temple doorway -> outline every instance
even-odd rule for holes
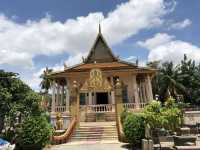
[[[96,95],[96,104],[108,104],[108,93],[106,92],[97,92]]]

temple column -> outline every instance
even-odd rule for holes
[[[64,104],[64,85],[61,85],[61,101],[60,105],[63,106]]]
[[[142,103],[143,99],[142,94],[141,81],[139,81],[139,95],[140,103]]]
[[[152,89],[151,80],[149,75],[147,75],[146,82],[147,89],[148,93],[148,102],[152,100],[153,100],[153,96]]]
[[[92,104],[95,105],[97,104],[97,100],[96,91],[95,93],[94,91],[93,96]]]
[[[60,97],[59,99],[60,95],[60,86],[58,82],[57,84],[56,97],[56,106],[59,106]]]
[[[66,78],[66,112],[69,112],[69,108],[70,102],[69,103],[70,99],[69,96],[70,98],[69,92],[70,94],[69,89],[69,80],[68,83]]]
[[[147,96],[146,87],[145,83],[147,82],[143,81],[142,82],[142,91],[143,99],[143,103],[146,103],[147,101]]]
[[[90,90],[89,95],[89,105],[92,105],[92,92]]]
[[[55,94],[56,86],[55,81],[53,81],[52,90],[52,98],[51,111],[53,114],[55,111],[55,102],[56,104]]]
[[[134,97],[136,105],[136,108],[139,108],[140,98],[139,100],[138,87],[137,82],[136,75],[133,75],[133,89]]]
[[[112,110],[113,112],[115,109],[115,92],[113,91],[111,91],[111,98]]]

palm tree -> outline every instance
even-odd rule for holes
[[[46,68],[43,72],[43,74],[41,74],[40,78],[42,78],[42,80],[40,84],[42,90],[43,88],[44,92],[43,94],[44,94],[42,97],[42,105],[45,107],[43,108],[47,108],[47,105],[50,103],[48,99],[48,92],[51,86],[52,80],[48,75],[51,73],[52,73],[53,70],[52,69],[48,69],[46,66]]]
[[[161,99],[164,100],[169,97],[172,96],[172,97],[176,97],[181,93],[186,93],[186,89],[182,83],[180,82],[178,82],[178,70],[176,66],[175,68],[172,62],[165,62],[167,63],[163,63],[161,68],[160,68],[159,72],[157,76],[157,83],[159,83],[158,88],[157,86],[158,94],[159,94]]]
[[[52,73],[53,70],[52,69],[48,69],[46,66],[46,68],[43,72],[43,74],[39,77],[43,79],[42,80],[40,84],[41,88],[41,89],[45,90],[44,93],[47,94],[48,94],[48,91],[51,86],[52,79],[48,77],[50,76],[47,76],[51,73]]]
[[[180,65],[178,69],[179,71],[179,76],[178,81],[182,83],[187,89],[187,91],[188,92],[184,93],[184,98],[186,102],[193,103],[200,103],[200,84],[200,65],[196,65],[194,60],[188,59],[186,55],[184,55],[184,59],[182,60]]]

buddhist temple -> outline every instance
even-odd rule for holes
[[[95,122],[99,120],[108,121],[116,121],[116,99],[118,99],[116,92],[116,83],[120,84],[121,92],[121,106],[125,109],[135,110],[139,110],[143,108],[149,101],[153,100],[151,81],[152,77],[154,76],[156,71],[153,69],[145,67],[140,67],[137,63],[127,62],[114,55],[111,49],[103,36],[101,32],[101,27],[99,27],[99,31],[97,36],[91,48],[87,57],[83,59],[81,63],[71,67],[68,67],[66,63],[63,71],[54,72],[49,75],[53,79],[52,90],[52,100],[51,109],[52,121],[55,125],[56,117],[56,113],[60,112],[63,116],[64,126],[63,128],[67,128],[67,124],[70,122],[70,118],[74,115],[79,118],[79,122]],[[77,97],[78,101],[74,106],[74,97]],[[78,91],[73,91],[75,87]]]

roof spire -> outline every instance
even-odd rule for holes
[[[99,32],[101,35],[101,26],[99,22]]]

